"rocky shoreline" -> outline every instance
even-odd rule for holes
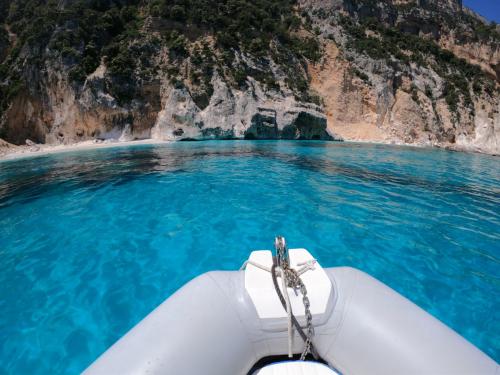
[[[144,140],[126,141],[113,140],[101,141],[96,140],[79,142],[71,144],[59,145],[37,144],[33,143],[19,146],[0,141],[0,160],[10,160],[29,157],[33,157],[66,152],[99,149],[132,146],[147,145],[164,144],[169,142],[149,139]]]
[[[32,142],[27,142],[30,144],[22,145],[13,145],[1,140],[0,141],[0,161],[42,156],[47,155],[75,151],[79,151],[110,148],[121,147],[147,145],[163,145],[179,141],[174,141],[151,139],[126,141],[122,140],[92,140],[60,145],[36,144]],[[353,140],[345,140],[335,139],[336,142],[389,145],[422,148],[435,148],[458,152],[474,153],[485,154],[493,156],[500,156],[500,153],[486,153],[479,148],[463,146],[447,146],[423,144],[410,144],[394,141],[357,139]],[[239,139],[217,139],[218,141],[239,140],[245,140],[241,138]],[[197,140],[191,139],[187,141],[205,141],[211,139],[201,139]]]
[[[300,0],[297,8],[284,7],[273,22],[250,26],[249,32],[259,32],[260,42],[247,40],[247,34],[201,28],[193,17],[188,23],[192,29],[148,7],[124,7],[119,15],[112,9],[90,9],[105,19],[115,17],[117,34],[111,39],[94,38],[92,22],[84,25],[74,22],[79,10],[63,2],[66,21],[48,19],[54,23],[48,34],[27,28],[34,35],[26,41],[21,36],[26,25],[14,21],[23,14],[15,12],[3,21],[5,66],[0,71],[0,143],[0,153],[9,154],[90,142],[125,142],[139,140],[168,141],[222,139],[256,139],[343,140],[445,148],[499,155],[500,148],[500,27],[488,24],[473,13],[463,8],[459,0],[429,1],[419,5],[413,0],[357,1],[346,0],[322,1]],[[270,29],[285,20],[279,36]],[[39,8],[48,12],[57,5],[45,4]],[[72,36],[81,33],[83,40],[73,41]],[[35,142],[25,146],[26,139]]]

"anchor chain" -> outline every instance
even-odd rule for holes
[[[305,313],[307,334],[303,333],[302,329],[291,312],[286,312],[291,314],[292,319],[295,326],[301,335],[305,342],[305,347],[299,359],[304,360],[308,353],[312,353],[316,358],[317,356],[312,344],[312,340],[314,333],[314,328],[312,324],[312,315],[310,311],[310,302],[307,293],[307,289],[300,277],[299,273],[294,269],[290,267],[289,260],[289,256],[284,237],[278,236],[275,240],[277,266],[281,269],[282,275],[286,283],[286,286],[292,288],[296,294],[298,289],[302,295]],[[278,294],[282,303],[286,310],[286,304],[277,285],[275,272],[272,272],[273,280]],[[282,293],[288,293],[285,289]],[[273,267],[273,271],[275,271],[275,267]]]

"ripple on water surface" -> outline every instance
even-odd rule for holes
[[[0,163],[0,355],[3,371],[10,373],[78,373],[164,299],[192,277],[212,269],[237,269],[252,249],[269,248],[276,234],[284,234],[291,246],[308,248],[324,266],[350,265],[369,272],[445,322],[498,361],[500,357],[500,267],[500,158],[434,150],[320,142],[234,142],[179,143],[162,146],[141,146],[61,154]]]

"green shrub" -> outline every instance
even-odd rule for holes
[[[355,68],[353,68],[352,71],[353,72],[355,76],[359,77],[360,79],[366,83],[370,83],[370,81],[369,76],[365,73]]]
[[[429,85],[425,85],[425,94],[428,98],[433,99],[433,92],[430,86]]]
[[[170,56],[173,60],[178,59],[182,59],[188,56],[187,41],[185,37],[176,31],[172,31],[171,33],[167,35],[167,45],[169,48]]]
[[[83,69],[79,66],[75,66],[69,70],[69,78],[71,81],[81,83],[85,81],[86,75]]]
[[[446,86],[443,92],[443,96],[452,112],[457,112],[459,100],[463,97],[463,104],[473,111],[473,103],[470,91],[471,85],[474,93],[479,94],[491,79],[486,76],[478,66],[470,64],[463,59],[457,57],[451,52],[440,47],[433,41],[414,35],[404,33],[394,28],[384,26],[383,24],[372,19],[366,19],[360,24],[347,17],[339,16],[339,23],[347,34],[349,39],[347,46],[374,59],[389,61],[395,59],[406,65],[413,63],[419,66],[430,67],[436,71],[446,82]],[[378,34],[378,37],[368,36],[367,29]],[[432,99],[432,92],[426,91],[426,95]],[[418,97],[413,89],[412,96],[414,100]]]
[[[234,79],[237,86],[241,88],[246,87],[247,73],[245,68],[239,67],[234,72]]]
[[[420,99],[419,99],[417,86],[414,84],[412,84],[410,89],[412,100],[418,104],[420,104]]]
[[[450,82],[445,82],[445,85],[443,90],[443,94],[446,102],[449,108],[450,112],[455,113],[458,111],[459,99],[460,101],[459,96],[456,89],[455,88]]]
[[[183,7],[179,5],[175,5],[171,8],[170,12],[170,16],[173,20],[181,22],[184,22],[186,19],[186,13],[184,7]]]
[[[9,53],[9,62],[3,69],[3,78],[7,78],[15,65],[28,64],[35,69],[53,58],[62,58],[71,81],[78,85],[104,61],[108,68],[110,88],[123,104],[134,90],[133,82],[142,79],[153,79],[155,74],[152,66],[152,56],[165,44],[169,50],[169,64],[192,64],[194,68],[189,67],[191,76],[201,90],[210,91],[210,81],[217,64],[221,65],[220,73],[229,77],[234,74],[226,67],[231,67],[236,53],[242,53],[258,63],[266,61],[278,44],[287,53],[279,53],[283,70],[290,73],[290,85],[296,94],[303,97],[308,89],[309,83],[303,67],[305,58],[316,62],[321,57],[321,47],[316,37],[302,38],[296,31],[303,27],[312,30],[312,21],[307,12],[300,15],[295,12],[296,0],[153,0],[146,2],[135,0],[78,0],[66,2],[62,8],[56,0],[9,0],[8,16],[1,11],[7,6],[5,0],[0,0],[0,19],[7,18],[12,30],[18,34],[18,44]],[[141,31],[145,21],[150,15],[161,19],[154,19],[154,25],[160,25],[161,41],[156,44],[147,41],[152,38]],[[279,89],[272,74],[261,69],[244,72],[270,88]],[[205,46],[188,60],[193,41],[206,36],[213,36],[215,40],[215,54],[211,46]],[[168,76],[178,84],[182,84],[188,69]],[[25,46],[29,47],[29,56],[22,63],[19,59],[19,53]],[[234,75],[238,84],[244,84],[245,80],[242,71],[235,71]],[[208,96],[200,94],[201,101],[205,102]]]

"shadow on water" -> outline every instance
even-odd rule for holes
[[[472,187],[468,185],[445,182],[438,182],[427,179],[409,175],[399,174],[392,172],[379,172],[367,170],[367,169],[323,159],[300,156],[295,157],[279,155],[274,155],[274,159],[295,165],[298,168],[323,174],[329,176],[339,175],[343,177],[381,184],[391,184],[395,185],[416,187],[424,190],[442,193],[458,193],[475,197],[496,201],[500,200],[500,189],[493,189],[493,192],[488,189],[482,189],[478,187]]]
[[[75,189],[84,188],[88,190],[96,190],[108,184],[118,185],[127,183],[146,175],[160,172],[181,173],[184,161],[181,156],[172,155],[167,159],[158,157],[153,150],[134,150],[127,152],[121,152],[102,157],[102,155],[74,156],[59,158],[53,156],[22,161],[21,167],[17,164],[9,164],[0,170],[0,175],[4,175],[0,183],[0,208],[17,203],[26,203],[43,196],[55,194],[62,189]]]
[[[15,162],[0,164],[0,208],[20,203],[27,203],[40,197],[58,193],[62,189],[80,189],[95,190],[107,185],[123,185],[151,174],[182,173],[189,171],[194,161],[215,158],[232,158],[240,160],[247,158],[262,158],[331,177],[339,177],[385,185],[411,186],[428,191],[442,193],[455,193],[496,202],[500,199],[500,188],[484,188],[445,181],[434,181],[427,178],[386,170],[381,172],[328,158],[321,149],[328,150],[332,145],[325,142],[298,142],[293,144],[294,148],[313,148],[321,151],[313,155],[305,155],[299,152],[280,152],[268,143],[254,143],[238,144],[234,147],[221,149],[211,146],[204,146],[200,148],[170,147],[155,147],[124,149],[109,151],[91,152],[73,155],[52,155]],[[367,146],[354,144],[335,146],[361,149]],[[429,152],[424,149],[410,149],[414,152]],[[388,146],[380,146],[381,151]]]

